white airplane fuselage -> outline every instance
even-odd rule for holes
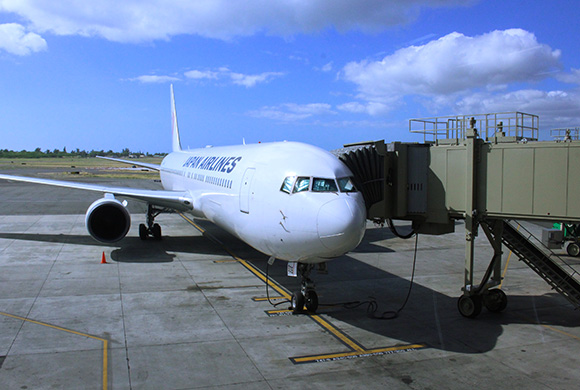
[[[173,152],[164,159],[160,168],[161,181],[165,190],[189,192],[194,201],[190,213],[197,217],[207,219],[258,250],[277,259],[307,263],[315,263],[339,256],[353,249],[360,243],[365,231],[366,213],[362,194],[344,183],[353,175],[342,162],[330,153],[310,145],[294,142],[278,142],[246,145],[208,148]]]

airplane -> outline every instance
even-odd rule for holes
[[[365,232],[366,210],[362,195],[353,184],[353,175],[349,168],[331,153],[314,146],[297,142],[275,142],[184,150],[181,146],[173,88],[171,84],[172,152],[163,159],[160,165],[103,157],[111,160],[152,169],[159,172],[163,190],[152,190],[105,186],[93,184],[6,175],[0,175],[0,179],[25,182],[101,192],[105,196],[90,205],[86,213],[85,224],[90,235],[102,243],[113,243],[125,238],[130,228],[131,220],[126,201],[121,202],[117,197],[133,199],[147,203],[146,224],[139,225],[139,236],[143,241],[150,237],[161,239],[161,228],[154,218],[162,212],[188,213],[197,218],[208,220],[254,248],[270,257],[270,264],[275,258],[293,263],[301,277],[301,289],[293,293],[290,307],[294,313],[317,311],[318,297],[309,274],[316,264],[343,255],[358,246]]]

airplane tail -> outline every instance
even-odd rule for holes
[[[174,152],[182,150],[181,145],[179,133],[175,103],[174,91],[173,90],[173,85],[171,84],[170,88],[171,96],[171,100],[172,122],[172,151]]]

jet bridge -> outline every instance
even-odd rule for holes
[[[498,287],[501,283],[502,244],[507,247],[576,307],[580,307],[580,284],[575,270],[532,235],[526,232],[517,221],[547,221],[573,223],[580,223],[580,204],[577,200],[580,189],[576,168],[580,166],[580,141],[565,136],[555,141],[539,141],[539,121],[537,116],[518,112],[462,116],[412,119],[409,125],[410,131],[423,134],[424,143],[410,143],[394,142],[386,145],[384,141],[350,144],[335,152],[353,171],[366,203],[368,218],[377,222],[393,219],[410,220],[415,231],[420,234],[444,234],[454,232],[455,220],[464,220],[466,237],[465,270],[463,293],[458,302],[458,310],[466,317],[476,317],[484,306],[491,311],[502,311],[507,305],[507,297]],[[474,277],[474,242],[481,227],[495,253],[480,283],[476,284]]]

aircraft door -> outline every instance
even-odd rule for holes
[[[250,213],[250,206],[251,186],[253,177],[255,172],[255,168],[248,168],[245,172],[242,181],[240,192],[240,211],[246,213]]]

